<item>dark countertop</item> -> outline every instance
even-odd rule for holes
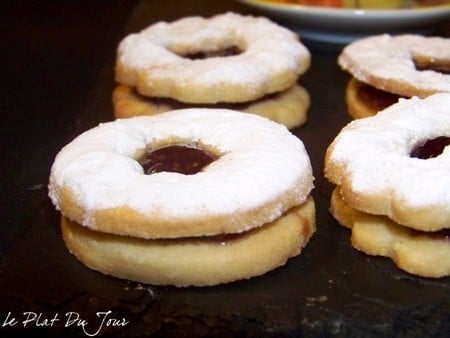
[[[312,101],[308,123],[294,131],[304,142],[310,154],[316,178],[313,195],[317,205],[317,232],[302,254],[288,262],[286,266],[258,278],[216,287],[181,289],[149,286],[108,277],[86,268],[68,253],[61,238],[59,227],[59,216],[47,197],[47,184],[50,166],[60,148],[81,132],[112,118],[111,95],[113,85],[113,69],[116,46],[122,37],[156,21],[197,14],[206,16],[231,10],[243,13],[252,13],[248,7],[233,1],[210,0],[194,1],[73,1],[12,2],[2,6],[1,63],[2,73],[0,106],[2,115],[0,147],[2,151],[0,249],[0,336],[76,336],[128,337],[141,336],[172,337],[176,336],[309,337],[450,337],[450,278],[434,280],[414,277],[398,270],[389,259],[365,256],[351,248],[348,230],[338,226],[328,213],[331,185],[322,178],[324,150],[344,124],[349,121],[344,102],[344,90],[349,77],[336,66],[337,51],[305,42],[312,52],[313,66],[300,81],[310,94]],[[106,319],[117,318],[101,327],[102,312],[108,312]],[[37,320],[25,326],[23,321],[35,315]],[[88,321],[83,332],[83,320]]]

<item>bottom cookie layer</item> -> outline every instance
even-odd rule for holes
[[[332,193],[330,211],[334,218],[342,225],[351,229],[352,233],[351,240],[353,247],[365,253],[370,255],[390,257],[400,269],[404,270],[412,274],[424,277],[432,277],[436,278],[450,275],[450,238],[438,236],[436,234],[419,231],[401,226],[384,216],[373,215],[361,212],[353,208],[344,201],[341,196],[339,187],[336,187]]]
[[[302,249],[315,231],[315,204],[310,196],[305,203],[292,209],[275,221],[253,230],[240,234],[198,238],[146,240],[103,233],[90,230],[64,217],[61,221],[62,234],[67,247],[79,260],[92,269],[120,278],[157,285],[194,286],[210,286],[258,276],[285,264],[289,258],[299,255]]]

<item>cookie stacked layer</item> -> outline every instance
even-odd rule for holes
[[[226,108],[260,115],[286,125],[290,130],[305,123],[310,102],[308,92],[297,83],[299,76],[306,72],[310,65],[310,53],[294,33],[263,17],[244,16],[233,13],[226,13],[209,18],[197,17],[186,17],[170,23],[159,22],[137,33],[131,34],[124,38],[119,45],[115,70],[117,85],[113,94],[113,102],[116,117],[128,117],[138,115],[151,115],[170,110],[191,107]]]
[[[374,116],[356,120],[344,127],[326,151],[325,166],[325,176],[336,186],[331,199],[331,213],[343,225],[352,229],[352,243],[355,248],[372,255],[389,256],[402,269],[414,274],[426,277],[441,277],[450,275],[450,147],[450,116],[447,111],[450,104],[450,94],[435,94],[423,99],[418,98],[404,99]]]
[[[50,198],[62,214],[63,237],[69,250],[90,268],[115,276],[146,283],[182,286],[198,286],[213,285],[258,276],[286,263],[289,258],[299,254],[315,230],[315,208],[310,193],[313,187],[312,169],[308,155],[301,141],[281,125],[261,117],[236,111],[203,108],[171,111],[153,116],[141,116],[105,123],[80,135],[60,151],[52,166],[49,186]]]
[[[450,39],[439,37],[426,37],[418,35],[409,34],[394,36],[383,34],[358,40],[345,47],[338,58],[338,64],[352,75],[346,90],[346,98],[349,114],[355,118],[360,118],[374,115],[378,112],[397,102],[400,97],[405,98],[416,96],[424,98],[432,94],[443,92],[450,92]]]

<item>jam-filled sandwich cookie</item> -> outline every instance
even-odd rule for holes
[[[412,274],[428,277],[440,277],[450,275],[450,145],[450,115],[448,109],[450,102],[450,93],[433,94],[425,99],[416,98],[404,99],[373,116],[353,121],[343,128],[327,150],[325,158],[325,176],[336,185],[331,201],[331,213],[341,224],[352,229],[352,245],[366,254],[388,256],[402,269]]]
[[[384,34],[361,39],[354,42],[345,47],[338,58],[338,64],[352,75],[346,90],[346,98],[349,114],[355,118],[371,116],[397,102],[399,98],[409,98],[415,96],[423,98],[435,93],[450,92],[450,39],[441,37],[427,37],[409,34],[394,36]]]
[[[56,207],[61,211],[63,236],[69,250],[90,268],[118,277],[147,283],[183,286],[193,285],[198,286],[213,285],[261,275],[284,264],[288,258],[298,255],[315,230],[315,206],[310,194],[313,187],[313,179],[310,161],[302,142],[283,126],[261,117],[236,111],[204,108],[172,111],[153,116],[142,116],[105,123],[80,135],[60,151],[53,164],[49,182],[49,194]]]
[[[299,40],[296,34],[263,17],[245,16],[229,12],[208,18],[200,17],[186,17],[173,22],[158,22],[137,33],[130,34],[121,41],[118,47],[115,71],[115,75],[118,85],[114,91],[113,98],[115,116],[119,118],[145,114],[152,114],[174,109],[222,104],[228,104],[227,108],[249,112],[269,117],[291,129],[305,123],[309,102],[309,96],[305,89],[297,84],[298,77],[306,72],[310,65],[311,56],[307,49]],[[276,111],[270,116],[274,107]],[[255,103],[258,107],[253,109]]]

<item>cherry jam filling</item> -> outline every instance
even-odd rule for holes
[[[169,146],[160,148],[146,153],[139,161],[144,170],[144,173],[148,175],[160,172],[174,172],[188,175],[192,175],[197,173],[217,158],[215,156],[202,149],[196,147],[184,145],[171,145]]]
[[[445,229],[441,230],[432,232],[428,232],[417,230],[411,230],[413,234],[417,236],[422,235],[428,236],[432,239],[439,240],[443,240],[450,241],[450,229]]]
[[[428,159],[433,158],[438,156],[443,153],[444,148],[450,144],[450,137],[446,136],[439,136],[439,137],[432,139],[426,141],[425,143],[414,148],[410,154],[411,157],[415,158],[424,159]]]
[[[422,71],[426,70],[430,70],[438,72],[444,74],[450,74],[450,64],[448,61],[433,59],[418,58],[414,58],[413,61],[415,65],[416,70]]]
[[[142,95],[133,88],[133,94],[141,100],[149,102],[156,105],[167,105],[172,107],[172,109],[195,108],[217,108],[224,109],[243,110],[247,109],[250,105],[261,102],[265,100],[275,99],[280,98],[282,94],[278,92],[274,93],[267,94],[261,98],[254,100],[245,102],[237,103],[232,103],[220,102],[212,104],[197,104],[193,103],[187,104],[177,100],[170,98],[151,97],[147,97]]]
[[[433,139],[428,140],[424,143],[414,148],[410,155],[412,157],[422,159],[428,159],[436,157],[440,155],[443,151],[446,146],[450,145],[450,137],[444,136],[440,136]],[[416,230],[413,230],[416,235],[424,235],[430,236],[434,239],[446,240],[450,240],[450,229],[439,230],[441,231],[429,232],[424,232]]]
[[[432,236],[435,238],[441,239],[450,240],[450,229],[446,229],[442,230],[432,233]]]
[[[234,46],[232,46],[217,50],[201,51],[194,52],[181,55],[182,57],[187,58],[193,60],[205,59],[215,57],[224,57],[238,55],[242,53],[242,51],[239,47],[232,45]]]

